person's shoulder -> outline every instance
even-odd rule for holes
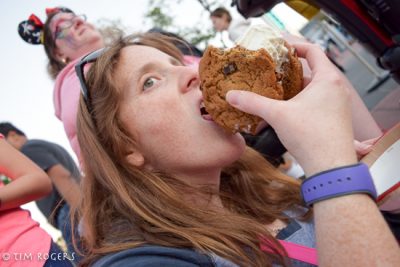
[[[47,141],[39,139],[30,139],[23,145],[22,150],[27,149],[41,148],[45,148],[56,147],[57,145],[57,144]]]
[[[58,74],[55,80],[54,89],[54,93],[55,93],[59,92],[66,83],[68,87],[68,83],[72,81],[74,83],[79,80],[78,79],[75,71],[75,67],[76,63],[82,58],[79,58],[72,61],[65,66]]]
[[[44,153],[53,154],[68,153],[64,148],[59,145],[55,143],[44,140],[38,139],[29,139],[21,148],[21,152],[25,154],[33,155],[39,153],[43,154]]]
[[[56,78],[56,85],[59,81],[60,82],[67,76],[72,74],[75,75],[75,67],[76,63],[82,58],[78,58],[68,63],[58,74]]]
[[[63,113],[65,114],[69,114],[73,117],[77,115],[70,109],[74,109],[77,105],[79,98],[79,94],[80,90],[79,81],[75,71],[75,64],[81,59],[79,58],[71,62],[60,71],[56,78],[53,91],[53,103],[56,117],[63,121],[61,117]]]
[[[139,267],[152,266],[175,267],[192,267],[199,266],[210,267],[214,266],[210,257],[190,249],[185,249],[164,247],[158,246],[144,246],[130,249],[107,255],[101,258],[92,265],[94,267],[119,267],[132,266]]]

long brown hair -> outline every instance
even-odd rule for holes
[[[54,12],[54,13],[49,14],[44,25],[43,30],[43,38],[44,42],[43,42],[45,50],[47,56],[49,61],[47,65],[47,70],[52,79],[56,79],[56,78],[59,73],[67,64],[67,62],[62,62],[61,60],[57,59],[55,55],[56,45],[55,40],[51,31],[50,27],[50,23],[53,17],[58,14],[58,12]]]
[[[271,166],[262,156],[251,148],[247,148],[239,160],[223,170],[220,187],[220,196],[227,211],[223,214],[192,205],[182,200],[182,191],[198,191],[177,178],[165,173],[136,168],[127,162],[127,148],[136,143],[125,128],[119,117],[123,91],[114,78],[120,57],[121,48],[132,45],[142,45],[154,47],[180,60],[182,55],[171,42],[170,38],[154,33],[142,35],[126,37],[115,44],[92,65],[86,76],[91,98],[87,104],[81,96],[77,124],[85,175],[82,186],[82,199],[80,212],[87,255],[83,265],[88,265],[103,255],[147,244],[181,248],[192,248],[205,253],[214,253],[243,266],[271,266],[274,261],[286,265],[284,250],[268,231],[265,225],[271,223],[276,219],[286,219],[282,212],[296,205],[301,205],[298,182],[284,175]],[[260,251],[260,237],[264,237],[264,242],[272,248],[272,253]]]

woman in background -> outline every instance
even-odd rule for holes
[[[63,122],[64,128],[73,150],[80,160],[80,150],[76,135],[76,120],[80,90],[80,85],[75,73],[74,66],[78,59],[90,52],[98,49],[104,46],[105,40],[100,31],[92,24],[86,21],[86,15],[75,14],[71,9],[64,7],[46,8],[47,19],[43,24],[37,16],[31,15],[28,20],[21,22],[19,26],[19,33],[23,40],[31,44],[40,44],[44,46],[47,57],[49,61],[47,69],[52,79],[55,79],[53,99],[56,117]],[[188,55],[185,56],[185,63],[191,65],[196,65],[199,59],[195,53],[194,56]],[[110,39],[112,39],[122,36],[123,31],[119,29],[113,29],[114,36]]]
[[[67,267],[72,265],[67,257],[52,240],[50,235],[43,230],[36,221],[32,220],[29,211],[21,209],[19,206],[40,198],[50,193],[52,189],[52,185],[48,175],[22,154],[11,146],[4,140],[4,136],[0,134],[0,174],[4,175],[10,178],[11,182],[5,185],[0,182],[0,254],[2,254],[2,262],[1,266],[54,266]]]

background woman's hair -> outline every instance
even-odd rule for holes
[[[219,18],[223,18],[225,15],[227,20],[230,23],[232,21],[232,17],[230,13],[226,8],[222,7],[218,7],[210,13],[210,16]]]
[[[47,65],[47,70],[52,79],[55,79],[60,71],[68,64],[57,59],[55,55],[56,45],[55,40],[50,27],[51,21],[54,16],[60,13],[56,12],[53,13],[49,14],[44,25],[43,31],[44,45],[45,51],[49,61]]]
[[[127,37],[116,43],[92,65],[87,74],[87,80],[91,98],[88,104],[81,98],[78,114],[78,137],[81,148],[85,175],[82,185],[82,200],[79,212],[82,219],[87,252],[86,260],[82,265],[88,265],[103,255],[147,244],[151,244],[179,248],[192,248],[205,253],[213,252],[242,266],[271,266],[274,261],[287,265],[284,258],[285,252],[276,239],[271,236],[265,225],[271,223],[276,219],[287,219],[282,212],[296,205],[301,205],[298,182],[284,175],[268,164],[260,154],[248,148],[239,160],[224,170],[221,177],[220,194],[227,211],[223,215],[214,211],[191,205],[184,201],[182,192],[197,194],[211,194],[207,187],[200,189],[191,187],[177,178],[165,173],[136,168],[127,162],[128,147],[134,146],[135,142],[127,131],[119,117],[119,110],[124,93],[115,78],[119,67],[120,52],[124,47],[132,45],[142,45],[154,47],[180,60],[182,56],[169,37],[152,33]],[[268,253],[261,251],[260,241],[261,236],[274,252]],[[87,104],[91,106],[89,113]]]

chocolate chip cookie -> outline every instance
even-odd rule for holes
[[[249,50],[239,46],[226,50],[221,49],[209,46],[205,52],[199,64],[199,72],[205,108],[215,122],[231,133],[240,132],[245,132],[255,134],[256,127],[262,119],[256,116],[241,111],[233,107],[226,102],[225,97],[226,93],[230,90],[242,90],[251,91],[266,97],[280,100],[284,98],[284,93],[282,85],[277,79],[274,61],[265,49],[260,49],[256,51]]]

